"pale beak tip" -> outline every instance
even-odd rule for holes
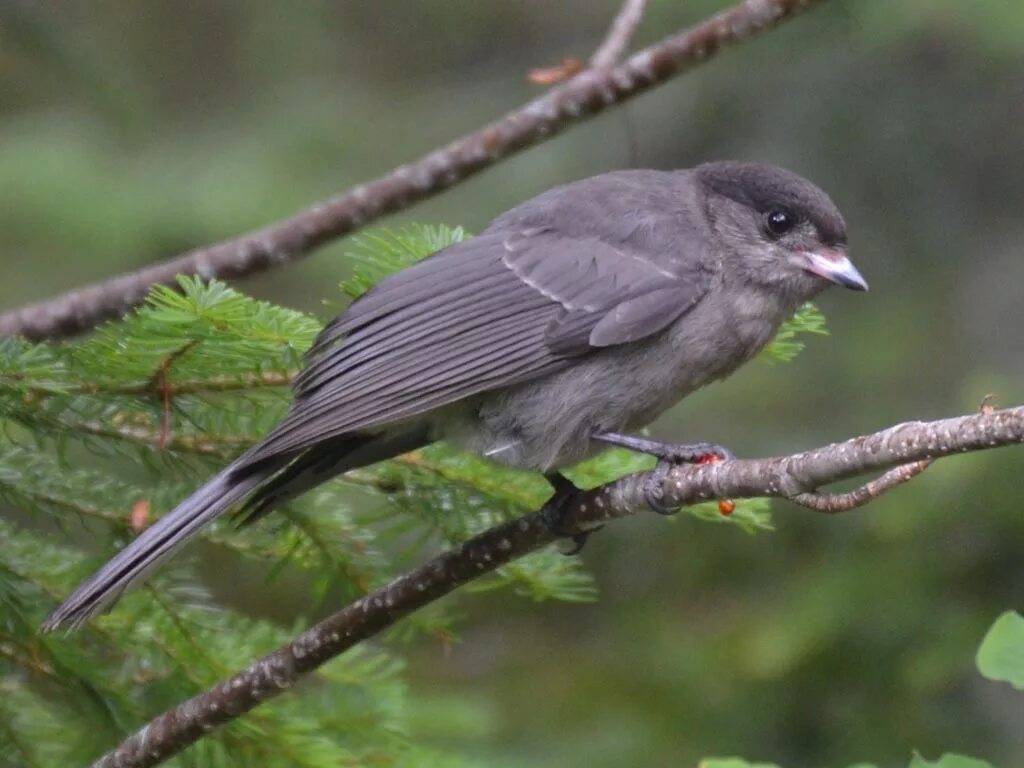
[[[846,288],[860,292],[869,292],[869,286],[865,279],[859,273],[854,270],[852,274],[846,274],[841,276],[837,276],[837,283]]]
[[[843,287],[861,292],[867,292],[869,287],[867,282],[853,264],[843,250],[823,249],[819,251],[809,251],[797,253],[800,266],[815,275]]]

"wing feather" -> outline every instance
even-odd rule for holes
[[[424,345],[443,345],[503,314],[513,314],[530,307],[545,306],[548,302],[534,291],[518,291],[510,295],[507,275],[499,273],[490,280],[481,281],[463,292],[447,294],[443,301],[418,307],[407,307],[376,322],[363,333],[353,334],[334,354],[301,382],[299,396],[310,397],[323,384],[349,372],[359,380],[387,365],[399,352]],[[460,300],[472,300],[462,313],[454,316],[448,310]]]
[[[651,335],[672,322],[691,308],[703,293],[695,289],[689,295],[689,302],[681,301],[681,292],[677,286],[662,288],[638,295],[617,305],[605,314],[593,327],[587,340],[592,347],[606,347],[631,342]]]
[[[472,251],[450,248],[433,255],[424,260],[381,281],[325,327],[318,336],[309,353],[311,363],[321,354],[354,330],[399,310],[424,302],[431,304],[444,301],[447,296],[473,286],[478,279],[498,276],[489,259],[472,257],[486,248],[486,240],[501,241],[499,237],[482,235],[471,241],[477,248]]]
[[[356,384],[334,387],[307,402],[284,421],[264,443],[273,443],[274,453],[294,451],[321,440],[374,426],[380,423],[395,422],[422,410],[429,399],[429,408],[438,401],[453,402],[491,388],[495,379],[510,382],[535,369],[564,365],[567,360],[555,358],[544,349],[543,329],[534,312],[522,312],[463,335],[450,354],[440,356],[432,346],[393,364],[385,373],[371,378],[372,384],[362,389]],[[548,314],[558,310],[550,304],[547,309]]]
[[[362,430],[371,430],[480,393],[535,378],[568,366],[574,356],[655,334],[693,306],[706,290],[710,277],[700,269],[668,271],[661,262],[636,255],[623,243],[610,244],[596,237],[568,237],[547,226],[490,232],[451,247],[381,282],[324,329],[310,353],[308,366],[296,383],[296,404],[278,428],[245,458],[251,464]],[[701,261],[687,258],[682,265]]]

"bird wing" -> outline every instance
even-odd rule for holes
[[[448,248],[382,281],[322,330],[295,385],[295,403],[283,422],[246,457],[250,465],[274,456],[299,451],[327,439],[396,422],[479,393],[519,383],[565,367],[573,357],[602,348],[646,337],[664,328],[700,301],[711,279],[699,258],[676,260],[673,272],[625,247],[595,238],[568,237],[548,227],[486,233]]]

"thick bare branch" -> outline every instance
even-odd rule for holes
[[[381,217],[445,190],[476,173],[579,122],[627,100],[695,66],[731,44],[747,40],[816,5],[824,0],[745,0],[734,7],[638,53],[614,68],[589,68],[500,119],[387,174],[313,206],[255,232],[227,241],[193,250],[175,258],[0,315],[0,336],[21,335],[32,339],[61,338],[86,330],[103,320],[116,317],[142,302],[153,284],[173,285],[177,274],[232,278],[256,273],[303,257],[322,245]]]
[[[139,768],[156,765],[181,751],[214,728],[242,715],[262,702],[286,690],[317,667],[417,610],[468,582],[553,541],[542,510],[491,529],[406,574],[324,620],[285,645],[220,684],[162,714],[94,764],[94,768]],[[780,497],[798,500],[831,483],[874,472],[886,472],[866,499],[922,470],[923,464],[942,456],[1024,442],[1024,405],[1019,407],[938,421],[905,423],[877,433],[787,457],[729,461],[673,468],[665,480],[663,503],[669,506],[684,506],[716,498]],[[564,524],[571,530],[584,531],[646,509],[644,483],[649,473],[638,473],[578,495],[564,512]]]

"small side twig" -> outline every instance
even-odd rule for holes
[[[291,385],[298,373],[298,369],[285,371],[266,371],[254,373],[245,373],[235,376],[216,376],[205,379],[183,380],[162,384],[156,375],[141,383],[126,384],[83,383],[70,386],[59,384],[33,383],[25,389],[32,398],[43,399],[56,396],[72,395],[127,396],[156,396],[162,398],[165,390],[173,397],[181,395],[200,395],[270,388],[283,388]],[[27,377],[21,372],[0,372],[0,380],[21,381]]]
[[[390,582],[339,611],[223,682],[156,717],[112,751],[94,763],[94,768],[149,768],[184,750],[211,730],[238,717],[289,688],[319,666],[419,609],[473,580],[554,541],[554,536],[544,522],[544,509],[490,529]],[[875,433],[791,456],[762,459],[746,459],[672,468],[663,482],[663,504],[676,508],[714,499],[768,497],[793,499],[814,493],[812,489],[873,472],[885,472],[864,495],[869,499],[921,472],[930,460],[958,453],[1024,443],[1024,406],[931,422],[909,422]],[[582,532],[647,509],[645,490],[649,473],[637,473],[575,496],[564,513],[566,531]]]
[[[610,68],[620,61],[627,49],[642,19],[646,6],[646,0],[626,0],[612,23],[604,40],[592,56],[589,62],[590,68],[603,69]]]
[[[160,394],[162,403],[162,412],[161,429],[157,448],[164,449],[170,436],[171,422],[171,405],[173,397],[169,379],[170,370],[176,361],[199,344],[199,340],[191,340],[178,349],[170,353],[160,364],[151,381],[151,387]]]
[[[935,459],[926,459],[892,468],[879,477],[851,491],[842,493],[829,493],[809,492],[793,495],[789,500],[797,504],[813,510],[829,514],[844,512],[863,506],[888,491],[907,482],[922,473],[933,463]],[[996,398],[995,394],[990,393],[985,395],[979,406],[978,412],[985,415],[994,413],[997,409],[993,404]]]
[[[73,432],[120,440],[125,442],[159,449],[225,459],[233,457],[256,441],[256,437],[245,435],[195,435],[164,436],[162,431],[156,432],[146,427],[129,424],[109,424],[94,420],[64,422],[61,426]]]
[[[865,505],[890,490],[907,482],[923,472],[934,462],[931,458],[893,468],[877,478],[851,491],[842,493],[829,493],[807,492],[790,497],[790,500],[802,506],[816,511],[832,514],[848,511]]]
[[[625,0],[603,41],[592,56],[587,66],[594,70],[607,70],[619,62],[625,53],[634,34],[642,19],[647,0]],[[568,55],[559,64],[531,70],[528,74],[528,79],[538,85],[553,85],[577,75],[586,68],[580,60]]]

